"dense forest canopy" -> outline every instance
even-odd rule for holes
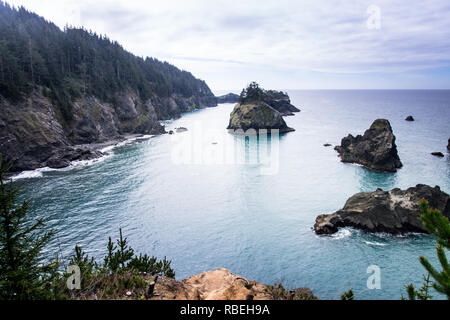
[[[213,95],[205,82],[197,79],[190,73],[153,58],[140,58],[124,50],[122,46],[106,37],[84,29],[68,27],[61,30],[55,25],[21,7],[14,8],[0,1],[0,95],[13,101],[17,101],[39,88],[60,107],[61,113],[67,121],[71,118],[71,102],[84,95],[95,96],[107,102],[113,102],[117,93],[131,88],[139,93],[140,99],[145,100],[153,96],[167,97],[173,94],[178,94],[185,97]]]

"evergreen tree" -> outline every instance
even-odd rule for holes
[[[448,300],[450,297],[450,268],[448,260],[444,251],[450,249],[450,222],[439,210],[430,208],[428,201],[422,200],[420,204],[420,209],[422,213],[421,219],[426,230],[437,239],[437,247],[436,245],[437,256],[443,271],[438,271],[429,261],[426,257],[421,256],[420,261],[424,268],[428,271],[429,275],[423,287],[419,292],[415,290],[412,284],[407,287],[407,290],[409,299],[413,299],[417,298],[424,300],[431,298],[428,293],[429,285],[429,276],[431,275],[434,281],[432,287],[437,291],[446,295]],[[423,299],[425,296],[427,299]]]
[[[427,277],[423,276],[424,283],[420,289],[416,291],[412,283],[406,287],[406,289],[409,301],[410,300],[430,300],[434,297],[430,294],[430,289],[433,287],[432,282],[430,279],[430,274],[428,274]],[[403,298],[402,296],[402,300],[406,300]]]
[[[350,290],[341,295],[341,300],[354,300],[354,293],[352,289],[350,289]]]
[[[3,165],[2,158],[0,154],[0,299],[48,299],[52,298],[52,284],[58,276],[56,271],[58,268],[58,263],[53,263],[46,266],[40,262],[42,250],[49,240],[53,232],[46,232],[41,236],[37,234],[43,227],[43,220],[31,221],[27,218],[27,214],[30,204],[28,200],[20,204],[16,204],[16,199],[21,188],[13,186],[12,182],[6,184],[5,177],[8,167]]]

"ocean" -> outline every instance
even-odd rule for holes
[[[47,257],[57,254],[69,259],[76,243],[97,260],[105,254],[108,237],[117,238],[121,227],[136,252],[170,258],[178,280],[212,269],[224,267],[234,273],[265,284],[282,283],[285,288],[309,287],[320,299],[339,299],[343,292],[352,288],[357,299],[397,299],[406,294],[404,286],[410,283],[421,285],[424,271],[417,258],[423,254],[436,264],[435,241],[431,236],[413,234],[405,236],[375,235],[347,228],[332,236],[316,236],[312,229],[317,215],[334,212],[342,208],[349,197],[358,192],[411,187],[417,184],[439,185],[444,192],[450,193],[450,155],[446,149],[450,133],[450,91],[429,90],[312,90],[308,91],[290,90],[289,94],[294,105],[301,109],[301,113],[285,118],[287,125],[297,130],[266,141],[230,135],[226,130],[233,105],[227,104],[186,114],[181,119],[165,122],[168,131],[183,126],[188,132],[137,139],[110,150],[110,155],[96,161],[78,163],[65,170],[39,170],[22,174],[15,182],[24,186],[21,199],[32,198],[31,217],[47,217],[46,228],[56,230],[56,235],[46,250]],[[389,119],[396,136],[399,155],[404,166],[396,173],[376,173],[358,165],[341,163],[332,147],[324,147],[325,142],[336,146],[348,134],[363,134],[377,117]],[[381,289],[369,289],[367,268],[373,265],[380,267]],[[438,150],[446,155],[442,159],[429,154]],[[409,114],[415,117],[415,122],[404,121]],[[269,153],[269,163],[263,161]]]

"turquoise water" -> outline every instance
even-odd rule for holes
[[[179,140],[191,138],[203,147],[203,154],[218,154],[227,146],[234,146],[234,150],[247,150],[250,156],[265,143],[229,135],[225,131],[233,105],[229,104],[184,115],[181,119],[167,123],[168,130],[182,126],[190,129],[187,133],[154,137],[114,149],[111,156],[89,166],[80,165],[69,170],[35,173],[36,178],[20,180],[24,187],[24,197],[33,198],[32,216],[49,218],[47,227],[56,230],[57,235],[47,251],[68,257],[77,243],[92,255],[100,258],[105,252],[108,237],[117,235],[121,227],[136,251],[171,259],[178,279],[219,267],[228,268],[234,273],[268,284],[280,282],[288,289],[307,285],[322,299],[337,299],[345,291],[352,288],[359,299],[399,299],[404,291],[404,285],[413,282],[419,284],[423,271],[417,256],[435,257],[433,238],[422,235],[399,237],[367,234],[346,228],[332,237],[318,237],[311,229],[317,215],[341,209],[349,196],[361,191],[372,191],[379,187],[389,189],[396,187],[405,188],[421,183],[440,186],[444,192],[450,193],[450,157],[446,150],[447,141],[450,136],[450,91],[290,91],[291,101],[303,111],[285,121],[297,131],[281,136],[278,147],[273,146],[271,151],[279,161],[278,171],[271,175],[261,173],[262,164],[207,164],[194,157],[200,149],[194,149],[191,159],[194,164],[180,164],[175,151],[188,144]],[[347,133],[363,133],[375,119],[382,117],[389,119],[396,135],[399,154],[405,167],[394,174],[374,173],[356,165],[341,163],[333,149],[323,147],[324,143],[338,144]],[[378,265],[381,269],[381,290],[369,290],[366,285],[368,265]],[[446,153],[446,158],[437,158],[430,155],[434,150]],[[408,114],[415,116],[416,122],[403,121]]]

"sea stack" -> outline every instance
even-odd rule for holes
[[[262,130],[266,130],[269,132],[276,129],[281,133],[291,132],[296,130],[289,128],[283,118],[283,114],[277,110],[274,106],[280,107],[282,105],[286,106],[285,102],[280,102],[281,99],[274,99],[275,91],[266,91],[260,88],[258,84],[253,82],[242,92],[238,102],[230,116],[230,121],[227,129],[232,133],[248,133],[248,130],[254,130],[254,133],[258,134]],[[283,93],[279,93],[279,97],[287,95]],[[283,100],[286,102],[289,100]]]
[[[423,198],[429,202],[430,207],[440,210],[445,217],[450,218],[450,199],[449,195],[441,191],[438,186],[433,188],[426,185],[416,185],[418,186],[403,190],[397,188],[389,191],[384,191],[380,189],[373,192],[364,192],[356,194],[349,198],[345,204],[344,208],[332,214],[325,214],[317,217],[314,229],[317,234],[334,234],[342,227],[351,227],[371,232],[383,232],[393,234],[401,234],[410,232],[427,233],[420,219],[421,214],[419,203]]]
[[[351,134],[342,139],[340,146],[335,147],[335,149],[340,155],[342,162],[349,163],[357,163],[375,171],[396,172],[397,169],[402,167],[402,164],[398,155],[397,148],[395,143],[396,139],[393,133],[392,128],[388,120],[384,119],[377,119],[365,133],[363,136],[359,135],[355,137]]]

